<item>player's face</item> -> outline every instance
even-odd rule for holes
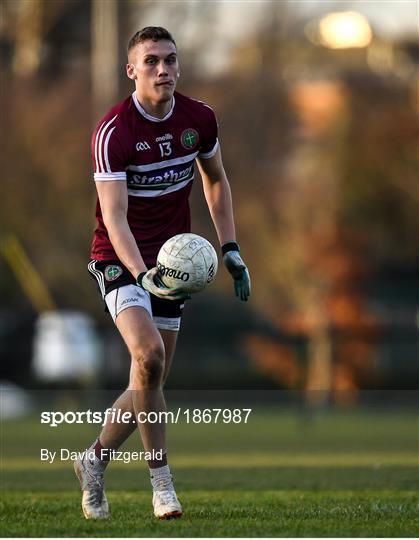
[[[127,76],[135,81],[138,98],[159,103],[170,101],[174,92],[179,74],[179,68],[176,47],[171,41],[163,40],[156,42],[148,40],[139,44],[131,51],[127,68]]]

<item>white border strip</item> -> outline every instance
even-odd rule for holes
[[[115,180],[120,181],[126,181],[127,177],[125,172],[120,172],[108,173],[101,172],[97,173],[94,173],[94,180],[97,181],[111,181]]]
[[[195,152],[188,155],[173,159],[144,165],[138,165],[140,166],[132,165],[128,165],[127,169],[134,172],[144,172],[151,171],[157,169],[165,168],[185,163],[189,161],[193,161],[197,156],[199,152]]]
[[[216,153],[219,147],[219,142],[217,137],[214,147],[210,152],[204,153],[199,153],[198,156],[199,158],[208,159],[214,156]]]
[[[180,329],[181,319],[181,317],[176,317],[172,318],[166,317],[153,316],[153,320],[156,325],[158,329],[177,331]]]
[[[179,190],[186,186],[188,183],[193,181],[194,177],[169,187],[163,189],[157,190],[150,191],[152,190],[132,190],[128,189],[128,195],[138,197],[146,197],[148,198],[162,196]]]

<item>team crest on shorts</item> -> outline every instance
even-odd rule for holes
[[[199,135],[197,131],[194,129],[190,128],[183,131],[181,137],[181,142],[182,146],[186,149],[191,149],[195,147],[198,143],[199,139]]]
[[[121,267],[114,265],[108,265],[110,266],[106,266],[105,271],[104,269],[105,279],[108,281],[113,281],[122,275],[123,271]]]

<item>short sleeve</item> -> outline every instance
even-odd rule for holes
[[[92,156],[94,172],[94,181],[126,180],[125,162],[123,148],[118,135],[118,127],[116,121],[118,116],[117,114],[110,118],[107,117],[99,123],[92,137]]]
[[[218,140],[218,125],[216,117],[214,112],[211,108],[204,104],[205,110],[205,122],[202,130],[201,145],[199,151],[198,157],[206,159],[213,157],[217,151],[219,145]]]

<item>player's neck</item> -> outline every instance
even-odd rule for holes
[[[161,102],[154,102],[142,97],[136,92],[137,99],[141,106],[147,114],[156,118],[163,119],[169,112],[172,106],[173,96],[169,101]]]

